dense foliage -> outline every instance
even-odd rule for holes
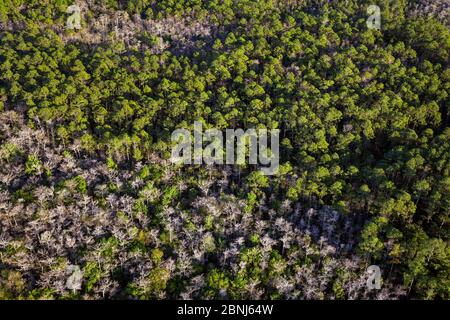
[[[275,299],[450,298],[449,214],[450,210],[450,71],[449,66],[450,38],[445,7],[421,1],[376,1],[381,8],[382,30],[368,29],[366,8],[372,1],[178,0],[82,1],[82,30],[65,30],[67,0],[0,0],[0,180],[0,299],[25,298],[270,298]],[[169,164],[171,132],[177,128],[190,128],[196,120],[208,128],[280,128],[282,138],[279,174],[264,177],[255,166],[185,166]],[[367,291],[365,269],[374,263],[383,269],[383,290]],[[73,291],[66,287],[69,266],[79,266],[83,275],[82,288]]]

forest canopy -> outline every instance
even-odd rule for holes
[[[450,40],[448,13],[445,1],[179,0],[81,1],[63,0],[0,0],[0,299],[418,299],[450,299],[449,215],[450,211],[450,71],[449,66]],[[191,128],[196,120],[206,128],[267,128],[280,130],[280,170],[275,176],[263,176],[255,165],[171,165],[171,133],[177,128]],[[382,271],[382,290],[366,290],[367,266],[378,265]],[[81,10],[81,29],[67,29],[67,7],[75,3]],[[367,8],[374,3],[380,8],[381,29],[367,27]],[[77,287],[66,285],[77,267],[83,278]]]

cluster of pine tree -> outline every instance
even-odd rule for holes
[[[80,1],[82,30],[67,30],[65,25],[71,0],[0,0],[0,299],[69,298],[309,298],[405,298],[450,299],[449,215],[450,211],[450,34],[444,14],[425,1],[178,0]],[[265,176],[253,165],[170,165],[171,133],[178,128],[192,128],[194,121],[201,121],[204,128],[280,128],[280,170],[275,176]],[[365,288],[366,267],[375,264],[383,269],[383,290],[370,292]],[[110,23],[103,26],[106,37],[95,38],[94,25],[100,16],[117,17],[118,13],[134,26]],[[374,2],[381,8],[381,30],[367,28],[366,8]],[[66,288],[69,266],[79,266],[83,276],[79,289]],[[176,21],[185,21],[186,31]]]

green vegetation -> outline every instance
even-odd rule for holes
[[[373,1],[162,0],[94,1],[82,8],[82,30],[66,30],[68,0],[46,1],[0,0],[0,271],[0,299],[83,298],[176,299],[180,298],[285,299],[413,298],[426,299],[450,299],[449,213],[450,209],[450,67],[450,34],[445,16],[428,8],[427,1],[375,1],[381,8],[381,30],[366,28],[367,8]],[[170,164],[171,132],[178,128],[192,128],[194,121],[201,121],[205,128],[280,128],[280,172],[266,177],[253,165],[178,166]],[[60,257],[83,270],[83,283],[77,293],[64,287],[69,274],[56,268]],[[375,263],[383,270],[383,290],[369,292],[365,286],[365,269]],[[101,16],[110,22],[100,26]],[[120,26],[112,23],[122,17]]]

